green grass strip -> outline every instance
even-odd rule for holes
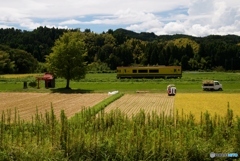
[[[95,113],[92,114],[94,115],[98,113],[98,112],[102,110],[107,106],[113,102],[120,98],[125,94],[121,93],[118,93],[116,94],[115,94],[102,101],[91,108]]]
[[[106,107],[113,102],[120,98],[125,94],[123,93],[119,93],[115,94],[105,99],[99,103],[88,109],[85,109],[83,110],[79,113],[75,114],[75,116],[73,116],[70,120],[72,121],[77,120],[81,119],[79,120],[85,119],[89,120],[90,118],[94,116],[99,112],[105,109],[105,107]]]

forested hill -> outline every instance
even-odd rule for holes
[[[123,29],[118,29],[114,31],[110,29],[106,32],[98,34],[92,32],[88,28],[84,32],[86,36],[85,42],[88,49],[88,56],[86,60],[90,70],[115,70],[117,66],[144,65],[182,65],[184,70],[207,70],[215,68],[226,70],[240,70],[240,36],[232,35],[221,36],[219,35],[211,35],[204,37],[196,37],[189,35],[175,34],[177,35],[162,35],[158,36],[153,33],[142,32],[138,33]],[[37,72],[45,70],[44,64],[45,60],[45,56],[50,54],[55,41],[57,39],[68,30],[64,29],[41,27],[39,27],[32,31],[24,31],[12,28],[6,29],[0,29],[0,73],[16,73]],[[73,32],[80,29],[72,29]]]
[[[131,31],[123,29],[118,29],[114,31],[113,34],[116,35],[122,35],[123,37],[132,38],[133,38],[145,41],[150,41],[157,40],[158,38],[158,36],[153,33],[149,33],[145,32],[138,33]]]
[[[155,41],[153,40],[162,41],[167,41],[175,39],[186,38],[188,38],[194,40],[198,42],[200,42],[204,40],[211,41],[217,40],[224,41],[227,43],[231,43],[235,44],[240,43],[240,36],[234,35],[227,35],[223,36],[219,35],[211,35],[204,37],[196,37],[188,35],[179,34],[171,35],[162,35],[158,36],[153,33],[149,33],[145,32],[138,33],[124,29],[118,29],[113,32],[115,34],[121,34],[129,38],[134,38],[145,41]]]

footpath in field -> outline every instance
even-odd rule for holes
[[[148,113],[156,112],[156,114],[160,114],[163,112],[167,115],[168,115],[172,114],[174,106],[174,97],[168,96],[166,94],[146,93],[140,93],[138,94],[126,94],[122,97],[119,99],[115,101],[105,108],[105,112],[108,113],[112,111],[113,110],[118,109],[122,112],[130,116],[134,115],[140,112],[141,109]]]
[[[61,110],[65,111],[67,117],[71,117],[72,116],[76,113],[81,111],[84,108],[92,107],[93,106],[110,96],[107,94],[100,93],[88,94],[59,94],[53,93],[55,94],[47,93],[0,93],[0,112],[5,111],[5,115],[7,115],[8,114],[11,108],[11,116],[13,117],[15,114],[15,108],[16,108],[21,119],[27,120],[31,120],[32,118],[36,113],[36,107],[38,110],[38,114],[42,113],[44,118],[44,115],[46,111],[50,111],[51,107],[51,103],[53,107],[55,115],[59,118]]]

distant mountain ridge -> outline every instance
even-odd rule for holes
[[[152,41],[156,40],[161,41],[167,41],[175,39],[184,38],[188,38],[197,41],[204,39],[211,40],[223,40],[229,42],[227,43],[232,43],[236,44],[240,43],[240,36],[234,35],[228,34],[230,35],[211,35],[203,37],[197,37],[189,35],[180,34],[170,35],[157,35],[152,32],[151,33],[145,32],[138,33],[133,31],[120,28],[118,29],[117,29],[112,33],[116,34],[120,34],[124,35],[128,38],[132,38],[139,39],[145,41]]]

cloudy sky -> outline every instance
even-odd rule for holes
[[[137,32],[152,32],[158,35],[186,34],[195,36],[220,35],[234,34],[240,36],[240,0],[7,0],[5,1],[1,0],[0,11],[0,28],[15,28],[30,31],[40,26],[63,28],[80,28],[83,32],[86,28],[97,33],[101,33],[110,29],[124,28],[125,29]]]

